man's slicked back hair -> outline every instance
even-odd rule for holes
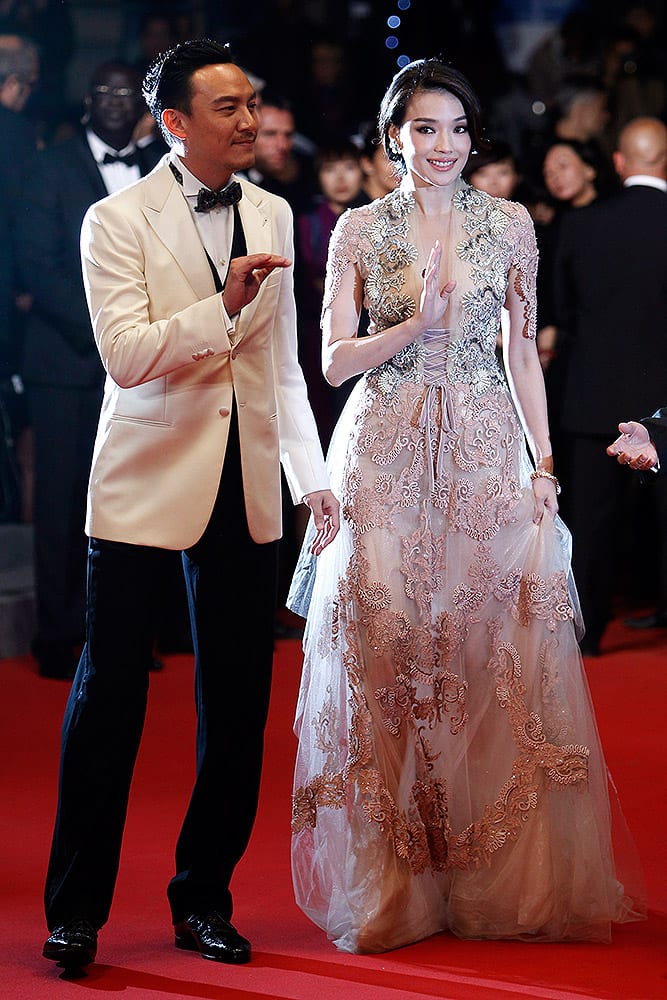
[[[173,142],[173,138],[162,122],[162,114],[165,109],[172,108],[189,114],[191,109],[192,87],[192,77],[197,70],[210,65],[233,63],[233,59],[229,45],[205,38],[190,40],[179,44],[159,55],[150,66],[145,75],[142,91],[143,96],[165,139],[170,146]]]

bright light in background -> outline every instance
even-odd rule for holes
[[[396,14],[392,14],[387,17],[387,25],[390,31],[396,32],[402,25],[402,18]],[[390,34],[385,39],[385,47],[391,51],[397,49],[400,43],[398,35]],[[411,0],[397,0],[396,5],[399,11],[404,12],[410,9],[411,5]],[[399,68],[402,68],[411,61],[410,57],[406,54],[402,54],[397,57],[396,62]]]

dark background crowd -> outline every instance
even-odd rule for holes
[[[34,524],[37,612],[33,651],[44,676],[70,676],[83,635],[85,552],[83,517],[86,484],[103,378],[86,315],[79,270],[77,232],[87,206],[123,181],[125,168],[145,173],[166,150],[147,117],[140,96],[141,77],[157,53],[186,38],[205,35],[230,43],[236,60],[256,83],[261,103],[256,165],[249,179],[287,198],[295,212],[296,282],[301,358],[325,446],[346,393],[328,388],[319,371],[319,312],[328,238],[338,216],[347,208],[387,193],[397,183],[373,139],[375,114],[390,77],[405,60],[432,55],[444,57],[469,77],[482,102],[488,145],[473,156],[466,177],[475,186],[524,203],[534,219],[540,248],[538,346],[546,377],[557,468],[564,488],[564,514],[568,518],[568,429],[561,425],[561,392],[568,364],[567,334],[553,283],[560,219],[613,196],[621,186],[612,159],[623,126],[642,115],[665,121],[667,110],[667,40],[663,2],[475,0],[356,2],[335,0],[279,0],[139,3],[50,0],[0,0],[0,121],[4,127],[5,149],[0,161],[0,218],[3,228],[0,268],[0,523]],[[664,507],[626,475],[627,493],[619,501],[649,540],[649,557],[637,559],[636,535],[620,532],[614,543],[633,558],[621,585],[638,606],[656,605],[648,619],[630,619],[640,626],[667,625],[667,572],[660,569],[665,527]],[[184,600],[177,582],[163,623],[156,623],[156,654],[187,647]],[[286,503],[283,590],[287,584],[303,528]],[[295,623],[280,615],[275,628],[284,635]],[[632,370],[632,352],[622,362],[630,379],[644,376]],[[600,433],[600,447],[614,436],[612,426]],[[618,420],[645,417],[645,413],[618,413]],[[667,338],[664,315],[655,321]],[[667,391],[649,407],[666,403]]]

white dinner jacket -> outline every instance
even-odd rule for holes
[[[280,459],[295,503],[311,491],[328,488],[328,477],[297,354],[293,268],[275,270],[262,285],[254,301],[242,309],[234,324],[226,315],[189,207],[164,157],[150,175],[90,207],[83,222],[81,244],[84,281],[96,341],[107,376],[89,483],[86,531],[92,537],[173,549],[189,548],[200,538],[211,515],[223,465],[233,399],[238,415],[246,509],[251,535],[258,543],[273,540],[281,535]],[[267,250],[293,259],[292,213],[285,201],[242,179],[243,197],[239,205],[249,255]]]

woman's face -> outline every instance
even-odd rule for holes
[[[334,204],[345,205],[351,202],[360,194],[363,178],[363,174],[359,162],[354,159],[343,158],[336,160],[325,161],[319,171],[319,181],[322,192],[326,199]]]
[[[518,182],[518,177],[511,159],[505,159],[480,167],[471,174],[469,178],[472,186],[493,196],[506,199],[510,198]]]
[[[388,133],[397,143],[401,150],[408,171],[415,179],[416,186],[448,187],[456,182],[468,159],[472,147],[465,110],[459,99],[443,89],[416,92],[408,103],[404,122],[400,127],[392,125]]]
[[[571,147],[566,145],[555,145],[547,152],[543,166],[543,173],[545,184],[550,194],[557,200],[575,205],[583,199],[590,193],[594,193],[594,186],[595,170],[590,165],[585,163]]]

